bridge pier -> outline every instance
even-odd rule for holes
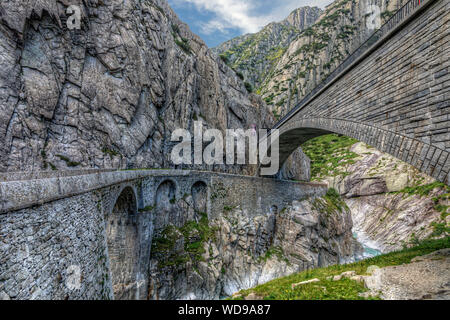
[[[320,184],[303,183],[206,172],[174,170],[139,170],[135,171],[111,171],[72,176],[62,172],[55,172],[42,179],[17,181],[15,175],[10,175],[14,181],[0,181],[0,296],[15,299],[147,299],[150,278],[149,265],[155,225],[164,225],[169,222],[183,224],[204,214],[210,219],[221,216],[228,208],[239,207],[249,216],[263,215],[274,210],[281,210],[296,200],[325,195],[327,187]]]

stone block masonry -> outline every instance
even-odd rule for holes
[[[450,17],[449,2],[444,0],[426,1],[428,8],[403,25],[389,39],[383,39],[380,46],[313,99],[286,121],[279,126],[280,135],[281,162],[285,161],[290,154],[303,142],[316,136],[333,132],[353,137],[414,166],[418,169],[442,182],[450,184],[450,124],[449,91],[450,87],[449,58],[450,54],[448,22]]]
[[[149,270],[154,218],[159,218],[157,209],[161,201],[177,202],[191,195],[198,210],[206,209],[208,216],[213,219],[218,217],[229,208],[240,208],[249,216],[263,215],[274,210],[281,210],[294,201],[324,195],[327,189],[325,185],[292,182],[206,172],[174,170],[138,170],[134,171],[104,171],[75,176],[58,172],[42,174],[43,179],[17,180],[15,173],[0,184],[0,299],[147,299]],[[201,199],[202,185],[206,186],[206,199]]]

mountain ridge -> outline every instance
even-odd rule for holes
[[[226,45],[217,47],[213,51],[221,56],[237,73],[242,75],[246,81],[253,85],[256,93],[262,96],[277,118],[283,116],[332,72],[350,54],[375,31],[371,24],[374,17],[380,12],[380,23],[386,22],[390,16],[406,2],[405,0],[379,0],[373,5],[364,0],[337,0],[331,4],[316,18],[314,23],[300,32],[286,39],[282,38],[268,46],[254,46],[242,51],[232,38]],[[252,55],[270,57],[270,63],[254,68],[251,65],[255,59],[248,59]],[[270,25],[252,37],[257,38],[270,31]]]

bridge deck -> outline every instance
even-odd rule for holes
[[[327,76],[327,78],[316,87],[307,95],[276,124],[273,129],[279,128],[301,110],[339,79],[366,58],[403,27],[407,23],[416,17],[421,12],[436,0],[410,0],[391,17],[380,29],[375,32],[357,49],[351,54],[335,69]]]
[[[175,178],[192,177],[194,180],[203,177],[205,181],[212,178],[227,179],[237,179],[253,180],[255,185],[262,185],[265,181],[273,183],[274,179],[254,177],[203,171],[161,169],[149,169],[147,170],[123,170],[119,171],[109,170],[95,170],[56,172],[47,172],[35,173],[35,178],[27,179],[31,176],[20,177],[20,173],[16,173],[2,174],[5,176],[10,175],[8,181],[0,182],[0,214],[19,210],[42,204],[83,194],[115,185],[131,182],[150,177],[171,177]],[[280,185],[290,184],[307,188],[326,188],[326,184],[289,181],[277,181]]]

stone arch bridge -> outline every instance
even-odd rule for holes
[[[357,50],[322,83],[282,119],[273,129],[280,129],[280,164],[284,163],[292,152],[307,140],[327,133],[337,133],[358,139],[410,164],[425,173],[450,185],[450,72],[450,29],[449,25],[450,11],[450,2],[443,0],[411,0]]]
[[[224,214],[225,208],[240,207],[248,217],[273,213],[274,208],[281,210],[296,200],[323,196],[328,188],[323,184],[301,183],[253,177],[184,170],[133,170],[129,171],[80,171],[25,173],[0,173],[0,298],[27,299],[147,299],[149,283],[149,267],[154,228],[180,219],[185,223],[189,217],[181,216],[179,208],[192,207],[190,211],[207,215],[210,220]]]

